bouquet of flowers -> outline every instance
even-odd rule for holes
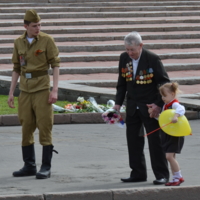
[[[100,105],[98,105],[96,101],[93,97],[89,97],[88,101],[91,103],[95,111],[100,112],[98,113],[103,113],[104,112]]]
[[[115,124],[119,126],[121,128],[125,127],[124,126],[124,122],[120,114],[115,110],[111,108],[107,110],[102,114],[102,116],[103,120],[108,124]]]
[[[112,100],[109,100],[107,103],[107,105],[103,105],[97,104],[97,103],[94,97],[90,97],[86,100],[82,97],[79,96],[77,99],[78,100],[74,103],[69,103],[65,105],[63,106],[65,107],[61,107],[57,105],[53,104],[53,110],[60,113],[67,112],[71,112],[78,113],[87,112],[102,113],[112,108],[115,104],[116,103]],[[120,112],[125,112],[126,108],[124,105],[122,106],[121,107]]]

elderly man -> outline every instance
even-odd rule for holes
[[[13,69],[12,78],[8,101],[8,105],[12,108],[14,107],[14,101],[13,94],[19,77],[20,75],[20,94],[18,100],[18,114],[20,122],[22,126],[22,151],[24,166],[18,171],[13,172],[13,177],[31,176],[36,175],[36,179],[45,179],[50,177],[51,173],[51,162],[53,149],[52,140],[53,113],[52,108],[52,103],[55,103],[57,99],[58,84],[59,68],[60,59],[58,57],[59,52],[52,37],[40,31],[41,27],[40,18],[35,10],[27,10],[24,19],[24,26],[26,30],[24,34],[15,40],[14,45],[13,57],[12,60],[14,65]],[[34,141],[34,132],[37,127],[39,130],[39,137],[40,143],[43,147],[42,162],[41,169],[37,172],[35,160]],[[48,70],[50,66],[53,68],[53,88],[50,93],[50,78],[49,80]]]
[[[138,182],[147,180],[147,173],[144,152],[144,146],[145,138],[139,134],[143,123],[147,133],[151,132],[159,127],[158,121],[153,117],[157,117],[163,104],[161,97],[158,90],[159,85],[169,82],[168,76],[159,57],[155,54],[143,48],[142,38],[138,32],[132,32],[126,35],[124,41],[126,50],[127,51],[121,54],[119,62],[119,74],[117,86],[116,101],[114,108],[119,111],[126,95],[127,100],[126,121],[126,128],[129,159],[129,163],[131,170],[130,177],[121,179],[124,182]],[[157,179],[152,182],[155,184],[165,184],[169,178],[169,173],[166,159],[161,144],[160,132],[156,131],[148,136],[148,140],[151,163],[154,174]],[[150,113],[149,115],[148,109]]]

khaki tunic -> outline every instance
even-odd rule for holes
[[[19,102],[18,113],[19,119],[22,126],[22,146],[28,146],[34,143],[34,132],[37,127],[39,130],[39,135],[40,143],[45,146],[52,144],[52,134],[53,118],[52,105],[48,103],[50,83],[49,75],[45,75],[31,78],[25,78],[24,73],[47,71],[50,67],[59,67],[60,60],[58,57],[59,52],[56,46],[52,37],[42,32],[33,40],[31,44],[28,41],[26,37],[26,31],[24,34],[15,40],[12,61],[14,65],[13,70],[21,75],[20,78],[20,83],[19,87],[21,91],[18,101]]]
[[[59,51],[54,42],[53,38],[47,34],[40,32],[38,36],[33,40],[31,44],[30,45],[28,41],[26,38],[26,31],[24,34],[15,40],[14,45],[14,49],[13,54],[12,61],[14,65],[13,70],[14,71],[20,74],[23,72],[28,73],[28,72],[43,71],[47,71],[50,67],[59,67],[60,63],[60,58],[58,58]],[[49,77],[50,76],[46,75],[45,76],[41,76],[36,78],[28,79],[23,76],[20,77],[20,90],[26,92],[30,93],[45,89],[49,89],[50,87],[50,82]],[[20,56],[24,57],[25,64],[24,66],[20,66]]]

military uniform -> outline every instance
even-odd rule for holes
[[[41,179],[49,178],[51,174],[51,162],[53,149],[52,140],[53,113],[52,104],[48,102],[50,95],[50,79],[48,74],[48,70],[51,66],[52,68],[56,67],[56,72],[54,75],[56,82],[55,90],[57,90],[58,69],[60,61],[58,57],[59,52],[52,37],[40,31],[40,18],[35,10],[27,10],[24,18],[25,28],[28,30],[21,36],[14,41],[14,48],[12,60],[14,65],[13,70],[13,76],[11,86],[11,92],[13,89],[15,80],[20,76],[20,82],[19,87],[21,91],[18,100],[18,114],[20,122],[22,126],[22,152],[24,164],[24,167],[18,171],[13,172],[13,176],[18,177],[36,175],[36,178]],[[35,161],[34,138],[34,132],[37,127],[39,130],[39,139],[42,146],[43,144],[42,164],[38,173],[37,171]],[[12,96],[11,98],[8,102],[12,101]],[[58,93],[54,92],[54,96]]]
[[[163,102],[159,93],[158,88],[159,85],[164,83],[169,82],[168,76],[161,62],[159,57],[153,53],[143,48],[140,58],[135,76],[133,76],[133,71],[132,60],[126,52],[122,53],[120,57],[119,64],[119,76],[117,86],[116,105],[122,105],[125,97],[127,98],[126,122],[127,130],[127,138],[129,157],[129,165],[132,170],[130,176],[132,178],[136,180],[146,180],[147,176],[147,172],[145,158],[143,151],[144,149],[144,137],[139,134],[143,123],[147,133],[148,133],[160,127],[159,126],[157,120],[149,117],[148,109],[147,104],[151,104],[154,103],[162,108]],[[150,155],[153,172],[154,172],[156,179],[169,178],[169,173],[165,156],[164,152],[162,148],[161,143],[160,132],[156,130],[156,132],[148,136],[148,139]]]
[[[33,137],[33,133],[37,126],[40,132],[40,143],[43,145],[48,145],[52,144],[51,137],[51,133],[53,122],[52,109],[52,105],[48,103],[48,99],[50,84],[50,79],[48,73],[49,66],[54,67],[58,67],[60,60],[58,57],[59,52],[56,46],[52,37],[42,32],[33,40],[30,45],[26,37],[26,32],[21,36],[15,40],[14,45],[14,50],[12,60],[14,64],[13,70],[20,74],[20,85],[19,87],[21,91],[19,98],[19,106],[18,111],[19,117],[22,127],[23,138],[22,141],[22,146],[26,146],[30,145],[34,143]],[[35,120],[35,114],[38,117]]]

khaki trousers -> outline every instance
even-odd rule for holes
[[[21,92],[18,99],[18,115],[20,122],[22,126],[22,146],[28,146],[34,143],[34,132],[37,127],[39,130],[39,138],[40,144],[44,146],[53,144],[52,143],[52,138],[53,116],[53,112],[52,105],[48,103],[48,100],[50,91],[48,89],[32,93],[29,93],[21,91]]]

